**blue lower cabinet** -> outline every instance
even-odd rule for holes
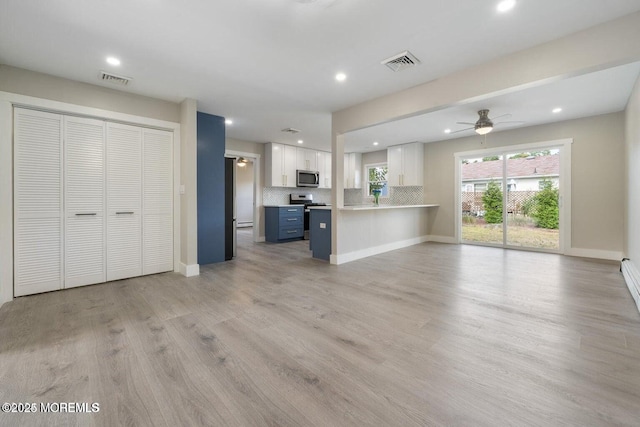
[[[266,241],[275,243],[293,240],[301,240],[304,236],[304,206],[273,207],[265,207],[265,235]]]
[[[327,209],[311,209],[310,214],[310,248],[312,252],[313,259],[314,258],[330,261],[331,247],[331,210]]]

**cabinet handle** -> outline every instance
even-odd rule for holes
[[[297,218],[290,218],[286,220],[290,222],[294,221],[297,221]]]
[[[293,234],[299,232],[296,230],[290,230],[286,232],[289,234]]]
[[[295,209],[288,209],[288,212],[296,212],[299,210]]]
[[[125,212],[116,212],[116,215],[132,215],[135,213],[132,211],[129,211]]]
[[[95,216],[98,214],[96,213],[76,213],[75,216]]]

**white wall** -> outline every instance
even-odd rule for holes
[[[382,150],[364,153],[362,155],[362,163],[363,167],[368,164],[385,163],[387,162],[387,149]]]
[[[238,227],[243,223],[253,223],[253,210],[254,188],[254,169],[253,162],[249,162],[243,167],[236,167],[236,214]]]
[[[180,182],[185,188],[184,194],[180,195],[181,201],[180,211],[181,227],[180,264],[181,273],[188,277],[199,274],[198,257],[198,246],[197,242],[198,234],[197,211],[197,102],[192,99],[186,99],[180,105],[181,136],[182,140],[181,149],[181,165]]]
[[[143,96],[117,90],[117,85],[113,88],[105,87],[79,82],[32,71],[0,64],[0,91],[4,91],[24,95],[78,105],[139,116],[174,122],[180,122],[180,104]],[[96,72],[96,85],[98,82],[98,76]]]
[[[626,177],[625,242],[625,256],[629,258],[635,267],[636,271],[640,271],[640,78],[639,78],[632,93],[626,110],[625,135],[626,142],[625,147]]]
[[[572,138],[572,207],[571,211],[572,241],[567,251],[588,250],[596,257],[618,259],[623,252],[624,170],[624,112],[598,116],[512,130],[490,133],[484,144],[484,137],[476,136],[425,144],[425,200],[440,204],[437,214],[432,218],[433,224],[430,234],[451,237],[455,236],[455,191],[460,191],[454,177],[454,153],[483,149],[489,150],[499,147]]]

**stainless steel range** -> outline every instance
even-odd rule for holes
[[[304,213],[304,239],[309,240],[309,206],[326,206],[326,203],[313,203],[313,195],[310,193],[290,193],[290,204],[295,205],[299,205],[301,204],[305,206]]]

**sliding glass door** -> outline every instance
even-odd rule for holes
[[[459,180],[459,234],[461,242],[465,243],[556,252],[561,251],[561,229],[563,214],[561,191],[563,182],[561,174],[562,156],[566,145],[560,145],[533,149],[496,151],[479,155],[475,153],[457,156]]]
[[[479,158],[462,159],[463,179],[461,185],[462,241],[467,242],[473,242],[481,244],[502,245],[504,240],[503,217],[503,202],[502,187],[504,175],[504,164],[502,155]]]

